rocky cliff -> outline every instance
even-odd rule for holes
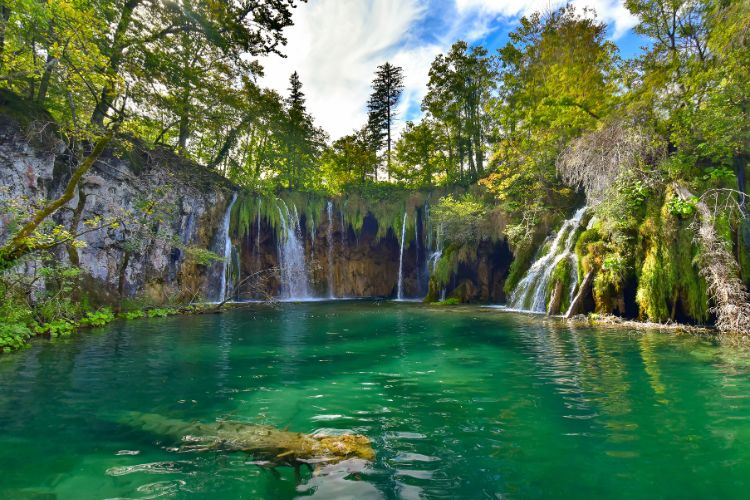
[[[101,157],[84,179],[74,199],[56,217],[55,222],[69,228],[74,225],[85,231],[85,220],[116,220],[118,227],[88,232],[81,238],[87,244],[71,256],[71,249],[58,248],[57,257],[64,261],[78,260],[84,273],[84,289],[91,303],[115,304],[124,299],[142,298],[152,303],[186,300],[206,295],[211,285],[212,266],[198,258],[194,249],[217,248],[217,231],[233,187],[222,177],[181,159],[167,150],[146,148],[136,140],[121,139]],[[71,173],[73,152],[54,134],[41,133],[37,123],[21,125],[19,120],[5,114],[0,116],[0,187],[3,197],[33,204],[56,198],[64,189]],[[0,221],[0,240],[9,219]],[[34,263],[26,263],[27,272],[34,272]]]

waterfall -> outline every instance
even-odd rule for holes
[[[569,291],[571,298],[574,294],[577,284],[577,259],[574,251],[575,239],[583,217],[588,207],[584,207],[575,212],[572,218],[566,220],[549,245],[549,250],[536,260],[512,292],[508,302],[510,307],[535,312],[546,312],[546,301],[547,289],[554,270],[559,263],[565,259],[569,260],[571,264],[571,286]],[[550,238],[545,243],[549,242]]]
[[[261,259],[261,246],[260,248],[261,240],[261,200],[262,199],[258,198],[257,207],[257,226],[255,248],[256,263],[258,267],[260,267]]]
[[[443,227],[441,223],[437,228],[436,242],[436,246],[435,250],[431,252],[429,257],[427,261],[428,270],[430,275],[434,272],[438,262],[442,256],[443,250]]]
[[[228,269],[231,264],[232,243],[229,234],[231,211],[234,204],[237,198],[237,193],[234,192],[231,200],[227,207],[222,224],[222,229],[221,229],[224,241],[223,255],[224,259],[222,265],[218,298],[217,302],[222,303],[226,300],[227,284],[227,275]]]
[[[402,226],[400,246],[399,271],[398,275],[397,294],[397,299],[402,301],[403,297],[403,260],[405,241],[406,232],[407,214],[405,210],[404,214]]]
[[[300,221],[296,206],[292,210],[281,200],[284,210],[279,206],[278,208],[281,226],[281,234],[279,238],[278,249],[279,262],[281,270],[281,295],[282,299],[301,300],[309,299],[309,292],[308,275],[305,260],[305,251]]]
[[[420,263],[420,251],[419,226],[419,216],[418,211],[415,210],[414,220],[415,222],[415,258],[416,279],[417,295],[421,294],[422,290],[422,275]]]
[[[332,201],[327,201],[327,218],[328,224],[326,238],[327,242],[328,283],[328,295],[330,299],[334,298],[333,267],[333,205]]]
[[[435,242],[436,243],[435,250],[430,252],[426,262],[428,274],[430,277],[434,272],[438,263],[442,257],[444,244],[443,231],[443,224],[437,226]],[[445,300],[446,291],[444,287],[440,293],[440,299],[441,301]],[[432,237],[430,236],[429,244],[432,245]]]

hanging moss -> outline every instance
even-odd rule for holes
[[[683,221],[677,232],[674,244],[670,246],[673,263],[674,278],[677,288],[677,292],[685,314],[695,321],[703,323],[709,319],[707,286],[705,280],[700,276],[698,264],[699,260],[699,249],[694,241],[693,232]]]
[[[617,252],[608,252],[603,248],[601,262],[593,286],[593,293],[596,313],[610,314],[616,311],[623,314],[625,308],[624,301],[623,292],[629,269],[626,258]],[[599,252],[600,242],[590,244],[590,248],[594,249],[594,253]],[[590,260],[586,259],[587,265],[589,265]]]
[[[504,285],[504,292],[508,295],[510,295],[531,265],[534,257],[533,245],[530,241],[527,243],[522,245],[515,249],[514,258],[509,269],[509,273]]]
[[[639,285],[636,297],[641,316],[652,321],[662,322],[676,319],[677,313],[681,311],[689,320],[701,323],[708,319],[708,298],[705,280],[700,276],[698,265],[698,249],[694,242],[694,232],[689,226],[693,215],[676,216],[669,209],[673,194],[668,190],[658,211],[655,203],[650,205],[647,217],[640,229],[641,239],[644,250],[644,256],[638,277]],[[732,233],[726,229],[722,233],[727,235]]]
[[[375,218],[378,228],[375,237],[377,241],[391,234],[401,243],[402,227],[406,213],[405,245],[411,244],[417,234],[417,212],[424,209],[426,203],[432,199],[435,203],[449,192],[444,190],[430,192],[412,191],[391,185],[358,187],[336,197],[330,197],[325,193],[314,192],[282,191],[277,193],[248,191],[240,194],[233,208],[231,227],[231,234],[238,238],[246,237],[250,234],[254,234],[258,216],[278,234],[283,226],[280,213],[297,210],[300,217],[305,219],[308,231],[312,232],[318,226],[327,220],[327,205],[329,201],[333,203],[333,216],[337,224],[342,218],[345,226],[359,236],[364,225],[364,220],[369,215]]]
[[[585,258],[592,253],[591,245],[598,242],[602,242],[602,236],[599,231],[595,226],[594,228],[584,230],[578,237],[575,246],[575,252],[578,262],[578,280],[581,282],[585,273],[589,271],[591,267],[591,262]]]
[[[569,259],[565,258],[558,262],[553,271],[546,291],[545,304],[549,305],[553,292],[559,285],[563,291],[560,301],[559,310],[564,312],[569,308],[571,300],[569,293],[567,293],[570,289],[571,283],[572,265]]]
[[[433,281],[438,288],[442,288],[448,285],[452,276],[456,273],[459,263],[459,254],[455,246],[448,246],[441,257],[437,262],[434,270],[431,276],[431,281]]]
[[[646,217],[640,228],[639,232],[644,252],[643,263],[638,276],[639,282],[636,298],[641,318],[656,322],[664,322],[671,318],[671,309],[669,305],[673,299],[673,291],[674,285],[669,250],[666,246],[662,210],[664,199],[649,202]]]

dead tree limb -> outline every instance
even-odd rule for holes
[[[750,336],[750,295],[740,277],[739,266],[729,247],[729,243],[718,234],[715,225],[716,212],[709,207],[705,200],[705,195],[698,199],[684,186],[677,185],[674,190],[682,201],[695,201],[696,215],[695,229],[697,242],[701,249],[700,261],[701,265],[701,274],[706,280],[709,296],[714,304],[711,310],[716,316],[716,326],[721,334]]]

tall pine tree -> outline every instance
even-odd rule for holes
[[[403,81],[403,69],[387,62],[377,68],[375,78],[372,85],[373,91],[368,102],[368,127],[375,149],[381,149],[385,144],[386,148],[386,160],[388,177],[390,178],[391,171],[392,129],[396,116],[395,108],[398,103],[404,88]]]
[[[296,70],[290,77],[289,97],[287,99],[288,133],[287,138],[287,174],[289,187],[299,187],[302,175],[302,166],[305,147],[312,125],[306,111],[305,95],[302,91],[302,84]]]

